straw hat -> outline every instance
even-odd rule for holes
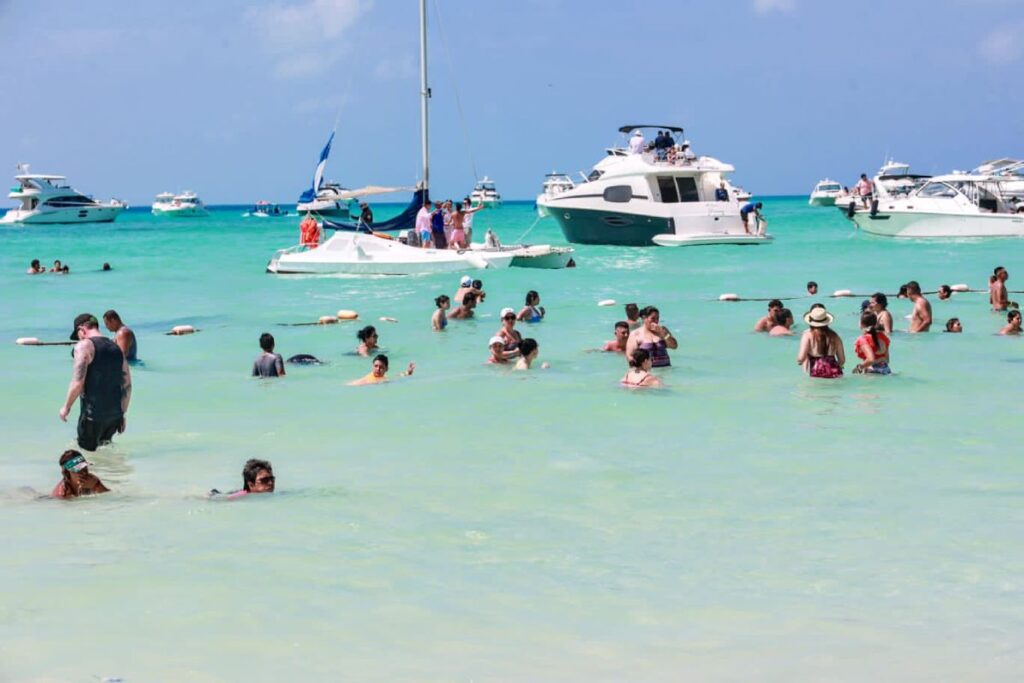
[[[803,319],[806,324],[811,327],[824,327],[830,325],[834,319],[832,315],[823,307],[815,307],[805,314]]]

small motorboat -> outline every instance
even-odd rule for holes
[[[811,206],[834,206],[838,197],[842,194],[843,188],[839,182],[827,178],[818,182],[810,195],[808,203]]]
[[[243,214],[243,217],[268,218],[290,216],[288,209],[282,209],[276,204],[272,204],[265,200],[260,200],[247,212]]]
[[[483,243],[474,243],[470,245],[470,250],[481,254],[491,254],[495,253],[508,254],[512,256],[511,267],[546,269],[559,269],[575,266],[574,258],[574,248],[565,246],[516,244],[502,245],[492,230],[488,229]]]

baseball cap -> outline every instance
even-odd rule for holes
[[[488,344],[488,348],[496,343],[502,344],[504,347],[504,339],[499,336],[494,336],[490,338]]]
[[[499,318],[504,318],[505,316],[510,314],[515,315],[515,309],[508,307],[506,307],[501,310]]]
[[[463,275],[460,281],[460,285],[463,286],[470,286],[472,283],[472,278],[467,275]]]
[[[82,313],[75,318],[73,328],[69,338],[73,341],[78,341],[78,335],[77,337],[78,328],[83,325],[90,322],[98,328],[99,324],[97,318],[93,315],[89,313]]]

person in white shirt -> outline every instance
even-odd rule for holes
[[[695,154],[691,149],[689,140],[684,140],[681,145],[678,157],[682,159],[684,163],[691,163],[697,158]]]
[[[629,141],[629,154],[640,154],[643,152],[645,140],[642,131],[636,130]]]
[[[430,202],[427,199],[417,214],[414,229],[419,238],[421,248],[429,248],[433,246],[430,219],[432,211]]]

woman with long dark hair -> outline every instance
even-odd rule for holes
[[[861,326],[863,333],[855,342],[855,353],[862,361],[853,367],[853,372],[885,375],[892,374],[889,365],[889,355],[890,339],[882,330],[874,313],[867,311],[861,315]]]
[[[797,361],[812,378],[837,378],[842,376],[845,362],[845,354],[842,341],[838,334],[829,327],[834,317],[820,304],[815,304],[804,317],[804,322],[810,327],[802,335]]]

